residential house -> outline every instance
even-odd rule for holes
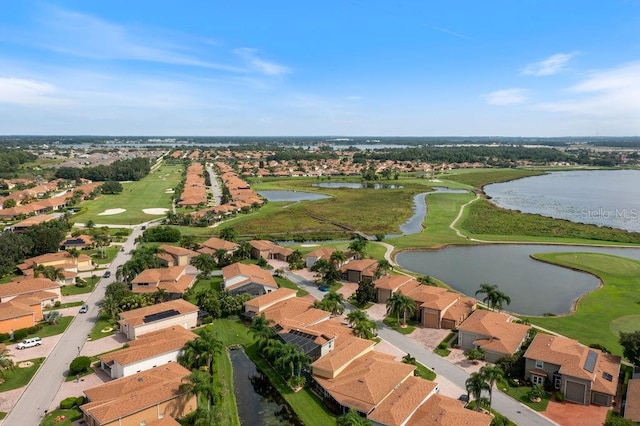
[[[83,271],[89,271],[94,269],[93,263],[91,257],[85,254],[80,254],[76,257],[65,251],[53,253],[49,253],[27,259],[23,263],[16,265],[22,274],[28,276],[33,276],[35,272],[35,268],[39,266],[49,267],[53,267],[57,269],[62,269],[63,279],[57,280],[63,285],[71,285],[75,284],[75,280],[78,272]]]
[[[0,333],[11,333],[17,330],[34,326],[42,319],[42,309],[40,299],[27,296],[19,296],[9,301],[0,303]]]
[[[200,244],[200,248],[196,251],[199,253],[206,254],[214,257],[219,250],[225,250],[228,255],[232,255],[239,247],[239,245],[233,242],[214,237],[212,237]]]
[[[90,249],[94,247],[95,243],[93,239],[90,235],[79,235],[76,237],[72,237],[67,239],[61,243],[61,250],[67,250],[75,248],[79,250],[86,249]]]
[[[196,396],[181,388],[185,378],[190,374],[189,370],[176,363],[169,363],[136,374],[111,381],[84,391],[89,402],[80,407],[85,424],[89,426],[132,426],[149,425],[166,417],[179,418],[189,414],[197,409],[198,405]]]
[[[243,293],[247,293],[256,296],[262,295],[276,290],[278,286],[270,272],[256,265],[237,262],[222,268],[222,274],[223,278],[222,289],[235,295]]]
[[[586,347],[575,340],[559,336],[538,333],[533,340],[524,355],[525,361],[525,377],[535,384],[543,384],[548,380],[553,387],[563,392],[566,400],[580,404],[587,405],[592,404],[606,406],[611,406],[616,396],[621,360],[619,356],[604,353],[597,349]]]
[[[305,258],[305,263],[307,268],[312,268],[315,263],[319,260],[322,259],[328,262],[330,258],[335,249],[328,247],[321,247],[307,254]]]
[[[291,299],[296,297],[297,292],[296,290],[282,287],[284,288],[279,288],[273,291],[254,298],[244,303],[245,313],[251,317],[260,315],[268,308],[285,300]]]
[[[184,292],[192,286],[196,279],[195,275],[186,274],[186,266],[173,266],[166,268],[153,268],[144,270],[132,280],[132,291],[135,293],[153,293],[159,290],[163,290],[169,294],[170,298],[180,298]]]
[[[374,259],[360,259],[358,260],[354,260],[347,263],[340,267],[340,271],[342,275],[342,279],[349,282],[358,283],[365,279],[369,279],[373,280],[378,272],[378,262]],[[383,269],[379,272],[386,273]]]
[[[376,291],[377,303],[385,303],[394,294],[398,292],[400,288],[408,284],[412,285],[412,289],[417,287],[420,283],[413,277],[401,274],[389,274],[383,276],[373,282]]]
[[[288,256],[292,254],[294,250],[290,248],[281,246],[267,240],[252,240],[248,242],[252,246],[251,254],[253,258],[258,259],[263,258],[268,260],[273,259],[287,262]]]
[[[623,414],[625,419],[638,423],[640,423],[640,367],[635,367],[632,377],[628,380],[626,400],[623,410],[625,410]]]
[[[182,299],[178,299],[170,301],[120,313],[118,323],[120,327],[120,332],[124,334],[130,340],[134,340],[138,337],[151,332],[176,326],[180,326],[186,329],[190,329],[196,327],[197,323],[198,307]]]
[[[60,300],[61,295],[60,284],[47,278],[17,277],[8,283],[0,284],[0,302],[7,302],[17,297],[26,295],[38,297],[40,298],[42,306],[52,306],[56,301]]]
[[[400,293],[412,298],[416,303],[415,319],[423,326],[428,328],[445,329],[452,329],[456,328],[472,314],[478,305],[476,300],[458,293],[451,292],[444,288],[426,285],[422,285],[420,284],[413,288],[409,285],[403,287],[399,289]]]
[[[484,310],[475,310],[458,328],[458,343],[462,349],[467,350],[478,348],[484,349],[485,355],[485,361],[494,362],[501,357],[505,355],[510,355],[517,352],[528,336],[530,326],[516,323],[510,321],[510,316],[502,313]]]
[[[10,226],[11,231],[15,233],[19,233],[24,232],[30,228],[34,226],[49,222],[55,220],[59,219],[60,214],[52,214],[48,215],[42,215],[32,216]]]
[[[196,334],[180,326],[174,326],[169,328],[151,332],[129,342],[127,348],[105,354],[100,357],[101,368],[113,379],[129,376],[171,362],[176,362],[179,354],[186,343],[197,338]]]
[[[463,402],[440,395],[433,395],[415,411],[408,421],[403,426],[489,426],[493,420],[492,416],[486,413],[465,408]]]
[[[185,266],[190,265],[192,259],[200,254],[195,251],[180,247],[164,244],[157,247],[162,251],[156,255],[164,266],[170,267],[175,266]]]

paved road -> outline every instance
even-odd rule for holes
[[[216,178],[216,175],[211,165],[207,165],[207,170],[209,174],[211,183],[211,189],[214,201],[214,205],[217,206],[221,204],[221,200],[222,194],[219,184]]]
[[[432,369],[440,376],[445,378],[461,389],[465,389],[465,382],[469,376],[467,372],[419,344],[388,327],[378,320],[378,336],[405,352],[411,354],[419,362]],[[493,408],[510,419],[518,425],[523,426],[556,425],[553,422],[526,406],[497,390],[493,391]],[[319,291],[314,283],[288,271],[286,277],[317,298],[322,298],[326,293]],[[347,312],[355,307],[347,303]]]
[[[76,316],[49,355],[9,414],[3,421],[3,426],[14,426],[39,425],[45,413],[65,379],[64,373],[68,370],[69,364],[79,353],[94,325],[97,320],[99,310],[98,303],[104,296],[106,286],[115,281],[117,267],[130,259],[130,251],[135,248],[135,240],[142,232],[140,227],[135,227],[124,245],[125,251],[118,254],[108,269],[111,273],[111,277],[107,279],[101,279],[95,289],[87,299],[89,310],[86,314]]]

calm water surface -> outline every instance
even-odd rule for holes
[[[229,351],[233,369],[234,394],[236,398],[239,416],[242,425],[251,426],[270,426],[280,425],[303,426],[291,408],[283,399],[276,389],[272,386],[267,377],[257,370],[254,364],[241,349]]]
[[[332,197],[323,194],[319,194],[315,193],[287,190],[264,190],[262,191],[258,191],[258,193],[269,201],[278,202],[291,202],[311,200],[316,200],[330,198]]]
[[[534,253],[553,252],[599,252],[640,259],[640,249],[608,248],[544,245],[493,245],[462,247],[450,247],[436,251],[408,251],[399,253],[396,258],[397,263],[404,268],[421,274],[435,277],[445,282],[455,289],[472,297],[482,282],[497,284],[504,293],[511,297],[512,303],[505,309],[518,313],[532,315],[540,315],[547,312],[558,314],[570,311],[573,301],[577,298],[595,289],[599,284],[598,279],[592,275],[533,260],[529,256]]]
[[[337,188],[360,189],[401,189],[404,187],[402,185],[379,183],[357,182],[327,182],[323,183],[318,183],[311,185],[313,186],[327,188]]]
[[[624,170],[602,171],[580,171],[554,172],[546,175],[529,177],[508,182],[488,185],[484,189],[486,194],[490,196],[495,204],[501,207],[579,222],[613,227],[640,233],[640,170]]]

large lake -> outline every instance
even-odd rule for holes
[[[501,207],[579,222],[613,227],[640,233],[640,170],[626,170],[602,171],[577,171],[555,172],[540,176],[529,177],[503,183],[487,185],[484,190],[494,203]]]
[[[533,260],[529,256],[534,253],[551,252],[599,252],[640,259],[640,249],[571,246],[495,244],[491,245],[450,247],[436,251],[407,251],[399,253],[396,257],[397,263],[403,268],[440,279],[455,289],[469,296],[474,296],[481,283],[497,284],[504,293],[511,297],[512,303],[504,308],[510,311],[530,315],[540,315],[547,312],[558,314],[569,312],[575,299],[597,288],[599,281],[592,275]]]
[[[298,191],[288,190],[263,190],[257,192],[269,201],[276,202],[286,202],[309,201],[322,199],[331,198],[331,197],[327,195],[309,192]]]

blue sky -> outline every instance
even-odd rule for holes
[[[31,1],[3,1],[0,16],[0,134],[183,135],[234,135],[567,136],[640,135],[640,0],[458,0],[386,1],[368,0],[309,2],[282,0],[272,2],[200,0],[184,2],[155,0]]]

